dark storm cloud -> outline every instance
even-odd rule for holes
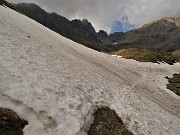
[[[121,20],[122,17],[126,16],[128,17],[131,24],[135,24],[142,25],[145,23],[168,16],[176,17],[180,16],[180,0],[7,0],[14,3],[21,2],[31,2],[39,4],[40,6],[50,12],[56,12],[68,18],[68,19],[72,19],[76,18],[81,19],[86,18],[95,26],[96,30],[103,29],[107,31],[111,30],[112,23],[116,20]]]

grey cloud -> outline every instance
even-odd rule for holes
[[[50,12],[56,12],[68,18],[69,19],[76,19],[74,18],[81,19],[86,18],[95,26],[96,30],[103,29],[107,31],[111,30],[112,23],[116,20],[121,20],[122,17],[127,16],[128,16],[130,22],[133,24],[144,25],[142,24],[147,23],[167,16],[178,17],[180,16],[180,0],[7,0],[14,3],[21,2],[32,2],[38,4],[43,8]]]

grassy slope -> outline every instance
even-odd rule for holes
[[[180,50],[175,50],[177,51],[172,52],[172,55],[175,57],[176,61],[180,62]]]
[[[121,56],[128,59],[133,59],[142,62],[153,62],[162,61],[166,62],[170,64],[175,60],[175,61],[180,62],[180,50],[177,50],[173,52],[165,53],[159,53],[144,49],[141,49],[131,48],[129,49],[123,49],[116,52],[110,53],[112,54]],[[167,86],[168,89],[172,91],[179,96],[180,96],[180,74],[174,74],[172,79],[167,77],[169,84]]]
[[[132,59],[142,62],[155,62],[153,63],[160,61],[160,62],[163,61],[167,63],[172,64],[176,61],[180,62],[180,50],[175,51],[171,53],[172,52],[168,52],[160,53],[149,50],[143,49],[132,48],[128,48],[130,49],[124,49],[114,52],[113,52],[110,54],[117,55],[118,55],[128,59]]]

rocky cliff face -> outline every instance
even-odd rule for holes
[[[94,28],[90,22],[86,19],[82,20],[73,20],[71,21],[55,13],[48,13],[42,9],[38,6],[34,4],[21,3],[19,4],[14,4],[15,7],[24,14],[36,21],[47,27],[56,32],[78,43],[80,43],[90,48],[100,51],[109,51],[113,50],[113,47],[112,46],[104,45],[101,40],[98,39],[97,34]]]
[[[111,44],[112,45],[117,44],[117,40],[118,42],[121,38],[122,40],[122,38],[124,35],[124,33],[122,32],[118,32],[112,33],[108,35],[105,31],[101,30],[98,32],[98,38],[102,40],[102,42],[106,43],[107,44]]]
[[[94,28],[90,22],[86,19],[83,19],[81,22],[89,29],[87,30],[91,32],[95,35],[97,35],[97,34]]]

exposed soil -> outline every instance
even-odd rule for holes
[[[0,108],[0,135],[23,135],[23,128],[26,127],[24,126],[28,124],[28,122],[20,118],[16,113],[9,109],[4,108]]]
[[[133,135],[133,133],[132,133],[127,129],[123,123],[123,121],[119,118],[115,112],[116,111],[114,111],[107,107],[101,107],[103,108],[99,108],[94,114],[94,118],[95,116],[93,124],[91,124],[90,129],[88,131],[88,135]]]

